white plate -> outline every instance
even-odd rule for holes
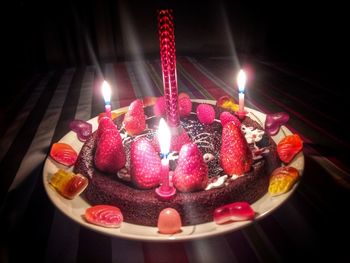
[[[60,168],[67,169],[50,158],[46,158],[43,173],[43,181],[45,189],[50,199],[56,207],[71,219],[83,226],[95,231],[112,236],[136,240],[153,241],[174,241],[187,240],[212,236],[228,232],[237,230],[252,223],[252,221],[233,222],[228,224],[218,225],[212,222],[190,226],[186,226],[182,227],[182,232],[172,235],[159,234],[157,228],[131,224],[123,222],[120,228],[106,228],[87,223],[82,216],[90,205],[79,196],[72,200],[65,199],[52,188],[47,179]],[[277,208],[291,196],[297,186],[297,184],[287,193],[274,197],[272,197],[267,194],[252,205],[253,209],[257,212],[257,216],[254,220],[259,220],[267,215]],[[78,153],[83,145],[77,138],[75,132],[69,132],[59,141],[70,144]],[[304,167],[304,157],[301,151],[289,165],[295,167],[302,174]],[[252,119],[258,118],[261,123],[265,123],[266,115],[258,111],[246,107]],[[282,126],[279,132],[273,139],[278,142],[287,135],[292,134],[286,127]],[[97,116],[89,121],[93,126],[93,130],[97,130]],[[215,101],[201,100],[192,100],[198,102],[203,102],[215,104]],[[115,111],[116,112],[122,112],[127,110],[127,106]]]

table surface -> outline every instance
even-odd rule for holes
[[[105,236],[78,225],[56,209],[47,196],[42,183],[43,165],[52,143],[56,142],[69,131],[69,122],[74,119],[88,120],[104,110],[100,87],[102,76],[112,85],[112,109],[126,106],[137,97],[162,95],[162,78],[159,60],[132,61],[58,70],[30,76],[8,105],[0,128],[0,224],[0,262],[18,262],[24,256],[29,260],[53,262],[285,262],[328,259],[334,262],[343,262],[350,259],[345,241],[350,231],[347,215],[350,184],[349,163],[346,156],[350,148],[342,116],[346,117],[343,104],[329,106],[329,101],[345,101],[340,94],[316,78],[308,71],[299,67],[275,63],[258,58],[246,58],[244,66],[248,74],[248,81],[246,93],[246,106],[267,113],[286,111],[291,117],[287,127],[301,136],[304,142],[305,168],[303,176],[295,192],[283,205],[267,217],[240,230],[214,237],[183,242],[164,243],[135,241]],[[238,71],[231,58],[223,57],[208,58],[178,57],[177,64],[179,92],[186,92],[194,99],[215,99],[227,94],[237,97],[237,92],[234,88],[234,73]]]

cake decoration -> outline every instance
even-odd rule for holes
[[[68,144],[64,143],[54,143],[51,148],[50,153],[51,158],[55,160],[57,162],[64,165],[69,167],[73,165],[76,161],[78,156],[77,152]]]
[[[242,119],[246,116],[247,112],[244,107],[244,96],[246,80],[246,76],[245,72],[241,69],[238,74],[237,79],[237,83],[239,94],[239,109],[236,113],[239,118]]]
[[[192,110],[192,102],[187,94],[183,93],[181,94],[184,94],[180,97],[179,95],[179,113],[180,117],[184,117],[189,116]]]
[[[217,99],[216,106],[220,107],[220,108],[228,110],[233,112],[237,112],[239,109],[239,105],[237,104],[236,103],[233,97],[225,95]]]
[[[179,214],[175,209],[171,208],[164,208],[160,213],[158,219],[157,226],[160,234],[174,234],[180,232],[181,232],[181,226],[182,226],[181,222],[181,218]]]
[[[280,167],[275,169],[272,174],[270,178],[270,182],[269,186],[268,191],[271,196],[275,196],[288,192],[293,186],[297,181],[299,178],[299,173],[297,169],[293,167],[287,166],[283,166],[285,167]]]
[[[212,124],[215,118],[215,111],[213,107],[211,105],[207,104],[199,104],[196,111],[198,120],[202,123],[205,124]]]
[[[112,173],[117,174],[118,170],[124,167],[126,162],[126,157],[121,138],[120,134],[118,130],[115,126],[112,126],[108,129],[100,129],[100,135],[96,149],[94,160],[96,167],[101,171],[108,173]]]
[[[255,216],[255,212],[247,202],[235,202],[220,207],[214,210],[214,222],[217,224],[223,224],[232,221],[236,221],[253,220]]]
[[[181,150],[179,154],[178,163],[174,173],[173,180],[174,185],[179,191],[184,192],[189,192],[201,190],[204,190],[207,185],[208,179],[208,168],[206,163],[204,162],[203,157],[196,144],[190,143],[182,146]]]
[[[108,82],[104,80],[101,87],[102,93],[104,99],[105,105],[105,113],[106,117],[111,118],[112,118],[111,113],[111,90],[110,86]]]
[[[241,123],[238,118],[234,115],[226,111],[225,111],[220,114],[220,121],[223,127],[226,123],[227,123],[231,121],[233,121],[234,122],[236,126],[240,127],[241,125]]]
[[[166,113],[165,106],[166,108],[165,104],[165,100],[163,96],[157,98],[155,103],[153,107],[154,115],[158,117],[162,117],[165,116]]]
[[[123,221],[123,215],[120,209],[117,207],[109,205],[96,205],[86,209],[84,216],[87,222],[104,227],[111,228],[116,228],[120,227],[120,226]]]
[[[76,173],[66,171],[62,169],[60,169],[50,177],[49,182],[57,191],[59,193],[64,197],[68,199],[73,199],[77,196],[84,191],[88,184],[88,179],[82,175],[80,174],[74,174]]]
[[[301,151],[303,147],[303,143],[299,135],[297,134],[293,134],[285,137],[278,143],[277,147],[277,151],[280,158],[283,162],[287,164],[291,162],[295,155]]]
[[[146,129],[145,114],[144,112],[142,100],[138,99],[135,99],[130,105],[126,114],[125,115],[123,123],[126,131],[129,135],[136,135],[141,133]]]
[[[76,119],[72,121],[71,121],[69,125],[70,129],[76,133],[79,140],[83,142],[85,142],[87,139],[92,133],[92,124],[85,121]]]
[[[131,164],[131,179],[135,186],[140,189],[147,189],[154,188],[159,185],[161,176],[161,161],[159,156],[152,146],[151,141],[146,138],[142,137],[133,142],[131,146],[130,162]]]
[[[283,112],[277,112],[279,113],[269,114],[266,115],[265,126],[266,131],[272,136],[277,134],[281,126],[287,123],[289,119],[289,115],[287,113]]]
[[[234,175],[242,175],[247,172],[251,169],[252,161],[252,154],[250,149],[247,144],[246,140],[240,128],[236,126],[234,122],[229,122],[223,127],[222,136],[222,143],[220,151],[220,162],[221,166],[226,174],[230,176]]]

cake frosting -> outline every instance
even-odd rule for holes
[[[241,128],[249,147],[253,154],[253,163],[250,170],[243,175],[226,175],[220,164],[220,155],[222,128],[219,116],[225,110],[215,106],[215,120],[210,124],[203,124],[199,121],[196,113],[192,111],[189,116],[181,118],[181,125],[193,143],[197,145],[208,167],[208,182],[205,189],[192,192],[178,192],[171,200],[161,200],[156,194],[154,189],[138,189],[130,180],[130,151],[132,143],[140,138],[145,137],[152,141],[155,138],[159,117],[154,116],[152,105],[144,108],[147,127],[140,135],[129,135],[125,130],[123,124],[124,115],[119,116],[115,121],[121,136],[126,157],[126,165],[116,173],[110,174],[102,172],[95,167],[94,158],[97,145],[97,132],[93,133],[83,146],[74,167],[74,172],[82,174],[89,179],[89,184],[83,194],[83,198],[92,205],[105,204],[116,206],[122,211],[125,222],[141,225],[156,226],[159,214],[163,209],[173,208],[180,214],[183,225],[193,225],[213,221],[213,211],[218,207],[233,202],[243,202],[253,203],[267,193],[270,174],[281,164],[276,151],[276,144],[254,117],[247,116],[242,122]],[[174,151],[169,154],[171,172],[175,170],[177,164],[178,152]],[[193,102],[192,109],[196,109],[200,104]]]

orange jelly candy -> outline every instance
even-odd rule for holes
[[[49,181],[49,182],[60,194],[66,198],[71,199],[78,195],[84,191],[88,184],[88,179],[85,177],[79,174],[77,174],[60,169],[54,174],[52,176]]]
[[[280,167],[276,169],[275,169],[272,174],[270,178],[270,181],[268,191],[270,195],[275,196],[288,192],[293,186],[299,178],[299,172],[296,168],[292,167]]]
[[[66,166],[71,166],[76,162],[78,155],[76,151],[68,144],[64,143],[54,143],[51,148],[50,152],[50,156],[56,161]]]
[[[297,134],[292,134],[294,135],[289,135],[285,137],[278,143],[277,147],[277,151],[280,158],[284,163],[289,163],[294,157],[297,153],[301,151],[303,147],[303,143],[299,135]]]

